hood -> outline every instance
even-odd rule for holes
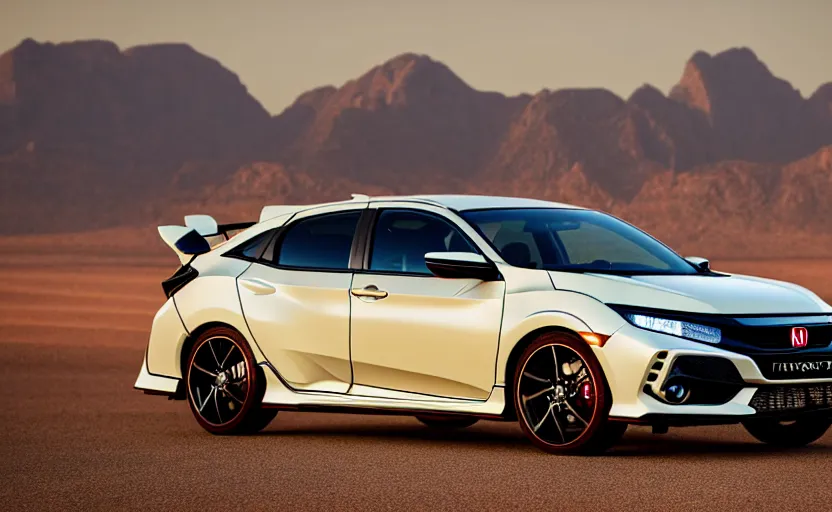
[[[572,291],[591,296],[604,303],[697,313],[718,314],[783,314],[832,312],[832,308],[809,290],[790,283],[741,275],[708,275],[628,276],[582,273],[573,273],[549,271],[555,288]]]

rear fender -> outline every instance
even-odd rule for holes
[[[192,264],[199,272],[199,277],[178,291],[173,297],[183,324],[189,335],[205,324],[225,324],[237,330],[247,340],[258,364],[267,360],[254,340],[243,315],[237,285],[237,277],[247,269],[251,263],[237,259],[224,257],[211,253],[195,260]],[[187,357],[183,353],[181,357]]]
[[[155,315],[145,356],[147,373],[152,376],[175,378],[181,378],[180,357],[181,349],[187,338],[188,334],[177,312],[173,299],[168,299]]]

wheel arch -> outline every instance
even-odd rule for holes
[[[259,391],[261,394],[260,400],[266,388],[266,376],[258,358],[259,349],[246,334],[242,332],[236,327],[230,324],[219,321],[211,321],[200,325],[196,328],[188,335],[183,343],[179,356],[179,365],[182,377],[174,397],[176,399],[182,400],[186,399],[185,383],[187,374],[187,366],[190,354],[193,348],[196,343],[204,333],[214,328],[223,328],[231,330],[240,335],[254,356],[255,361],[255,366],[254,370],[260,374],[260,381],[263,387]]]
[[[203,324],[194,329],[186,338],[182,345],[179,356],[179,364],[183,381],[187,373],[187,367],[188,358],[196,342],[204,333],[213,328],[226,328],[235,331],[243,337],[251,348],[251,344],[247,337],[234,326],[220,321],[211,321]]]
[[[540,336],[547,333],[557,332],[573,336],[580,340],[581,338],[577,331],[562,325],[547,325],[535,329],[527,333],[519,340],[514,345],[507,358],[503,368],[505,379],[504,394],[505,392],[505,407],[503,415],[509,419],[516,419],[516,411],[514,406],[513,393],[514,380],[517,364],[521,355],[531,343]]]

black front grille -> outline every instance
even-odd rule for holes
[[[832,384],[820,384],[811,386],[787,386],[765,387],[758,389],[755,393],[749,405],[759,413],[786,411],[797,411],[832,408]]]
[[[793,349],[791,339],[792,325],[764,326],[734,325],[721,326],[724,339],[736,341],[748,346],[766,350]],[[832,324],[821,324],[819,325],[805,325],[808,335],[808,343],[805,349],[829,347],[832,342]],[[802,324],[796,323],[793,327],[800,327]]]

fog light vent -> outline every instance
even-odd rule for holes
[[[668,353],[667,351],[663,351],[658,353],[655,357],[654,361],[648,374],[645,382],[651,383],[656,381],[661,371],[664,367],[665,363]]]

